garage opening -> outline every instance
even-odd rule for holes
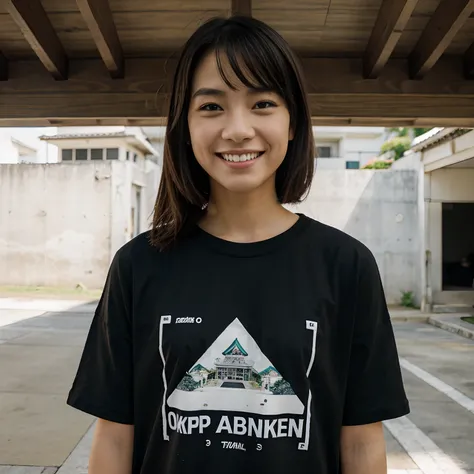
[[[474,292],[474,203],[443,203],[442,214],[442,251],[443,273],[443,291],[470,291]]]

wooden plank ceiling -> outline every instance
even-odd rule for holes
[[[474,0],[291,0],[134,0],[0,0],[0,126],[120,124],[147,125],[161,124],[166,113],[166,97],[179,48],[202,21],[215,16],[251,15],[268,23],[282,34],[301,57],[308,85],[314,123],[324,125],[462,126],[474,128]]]

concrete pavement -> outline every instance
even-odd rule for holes
[[[23,301],[7,302],[0,300],[0,474],[86,474],[88,458],[95,419],[65,406],[65,399],[78,364],[95,305],[83,302],[43,303],[39,311],[35,311],[34,303]],[[474,359],[474,342],[426,324],[424,315],[403,313],[393,318],[406,387],[413,411],[408,417],[388,422],[385,426],[390,474],[474,474],[474,412],[470,411],[470,402],[474,403],[474,371],[471,364]]]
[[[56,471],[64,462],[93,421],[93,419],[67,407],[64,402],[75,372],[95,305],[76,301],[9,299],[0,299],[0,474],[50,474]]]
[[[459,335],[470,339],[474,339],[474,325],[461,319],[464,316],[472,316],[472,314],[435,314],[430,316],[428,322],[433,325],[440,328],[445,330]]]

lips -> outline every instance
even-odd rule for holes
[[[240,163],[254,160],[260,157],[265,152],[249,152],[247,153],[240,153],[236,154],[228,153],[216,153],[216,155],[227,162]]]

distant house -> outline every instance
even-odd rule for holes
[[[138,164],[141,168],[145,168],[145,160],[157,161],[159,154],[158,150],[152,145],[140,127],[62,127],[60,133],[52,135],[42,135],[40,139],[57,146],[59,150],[59,162],[70,162],[75,163],[104,161],[108,160],[129,161]]]
[[[388,135],[387,129],[383,127],[344,127],[330,126],[326,127],[318,126],[313,128],[316,148],[315,155],[317,158],[317,169],[357,169],[361,168],[370,160],[379,155],[381,147]]]

